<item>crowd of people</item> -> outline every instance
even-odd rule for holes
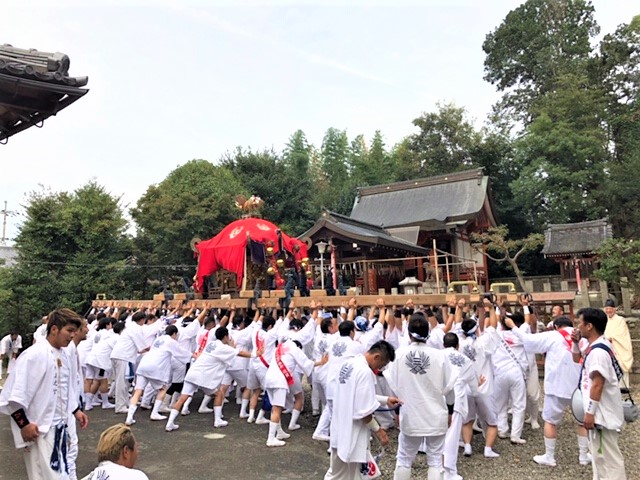
[[[267,309],[263,307],[211,309],[196,301],[174,311],[133,305],[120,309],[108,303],[93,309],[84,318],[65,308],[51,312],[34,334],[34,344],[15,359],[20,347],[13,333],[1,341],[1,353],[11,359],[9,376],[0,397],[0,412],[10,415],[15,447],[23,451],[29,479],[76,479],[77,427],[86,428],[92,408],[111,409],[125,421],[102,433],[98,468],[88,478],[147,478],[142,472],[131,470],[137,458],[137,444],[131,432],[140,408],[150,410],[150,420],[164,422],[167,435],[179,428],[178,417],[190,414],[193,395],[200,389],[204,396],[196,412],[213,416],[214,429],[229,428],[222,407],[234,391],[240,418],[253,425],[268,425],[265,447],[285,447],[293,432],[300,429],[299,419],[304,407],[303,379],[312,387],[311,409],[318,422],[311,438],[327,443],[330,459],[325,479],[357,479],[372,461],[370,438],[387,445],[389,428],[399,428],[394,479],[409,479],[417,452],[426,452],[429,480],[462,480],[456,469],[458,454],[475,455],[471,445],[474,427],[483,431],[486,446],[478,453],[489,459],[499,457],[498,438],[524,445],[523,426],[527,420],[534,430],[540,428],[538,421],[541,392],[536,354],[546,354],[542,416],[545,451],[532,460],[550,468],[563,461],[592,465],[595,479],[625,479],[624,459],[618,446],[618,435],[624,423],[620,385],[627,383],[632,360],[628,329],[609,311],[587,308],[577,312],[576,323],[556,309],[549,325],[541,325],[526,296],[519,297],[519,305],[506,305],[489,294],[475,306],[453,296],[446,306],[387,306],[381,298],[371,307],[361,308],[354,298],[334,311],[314,302],[309,308]],[[576,458],[557,458],[555,450],[557,431],[577,387],[581,389],[584,413],[576,427]]]

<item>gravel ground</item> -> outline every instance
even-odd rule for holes
[[[592,466],[581,466],[578,461],[578,449],[575,428],[576,423],[571,413],[567,412],[563,422],[558,429],[558,439],[556,449],[557,467],[541,466],[532,461],[532,456],[544,453],[544,445],[542,429],[532,430],[530,425],[526,424],[522,435],[528,442],[524,445],[512,445],[508,439],[497,439],[495,450],[502,455],[495,459],[486,459],[483,455],[484,440],[481,434],[474,435],[472,445],[474,453],[472,457],[463,457],[461,448],[458,460],[458,473],[466,480],[504,480],[516,478],[530,480],[548,480],[551,475],[554,479],[586,480],[592,478]],[[619,443],[625,459],[625,464],[628,480],[640,480],[640,421],[625,424]],[[393,479],[398,431],[394,429],[389,432],[390,444],[386,449],[379,466],[382,472],[382,479]],[[427,479],[426,455],[419,453],[413,466],[412,479],[420,480]],[[381,448],[373,443],[372,448],[374,453]],[[538,419],[542,427],[542,418]]]
[[[148,412],[139,414],[136,429],[143,451],[139,465],[153,480],[179,477],[183,480],[202,480],[203,476],[190,470],[195,457],[216,466],[215,470],[220,478],[229,478],[235,475],[248,480],[298,478],[321,479],[329,463],[325,444],[310,439],[317,420],[311,417],[309,391],[307,386],[306,410],[299,419],[304,429],[297,431],[288,446],[278,453],[265,447],[266,428],[256,428],[234,418],[237,406],[225,406],[225,415],[229,415],[232,425],[222,432],[227,435],[228,441],[206,440],[206,434],[212,431],[209,419],[196,415],[180,418],[185,428],[170,436],[163,431],[163,424],[148,421]],[[514,446],[507,440],[498,440],[495,449],[501,454],[500,458],[488,460],[481,455],[484,444],[482,435],[475,435],[473,441],[474,456],[467,458],[461,455],[458,461],[459,473],[466,480],[504,480],[516,478],[524,480],[541,480],[556,479],[585,480],[593,478],[591,466],[579,466],[575,422],[571,414],[567,412],[563,423],[559,428],[556,455],[558,466],[553,468],[540,466],[531,461],[533,456],[544,452],[542,429],[534,431],[526,423],[523,436],[529,442],[525,445]],[[81,433],[81,454],[79,460],[79,469],[83,474],[95,465],[94,450],[99,433],[107,426],[125,417],[96,409],[90,415],[92,424],[90,429]],[[0,445],[0,479],[26,478],[21,458],[15,451],[11,443],[7,417],[0,416]],[[625,461],[628,480],[640,480],[640,421],[624,426],[620,442]],[[395,466],[395,454],[397,446],[397,430],[390,430],[390,441],[380,462],[383,479],[392,479]],[[414,465],[412,479],[428,479],[425,455],[419,454]],[[270,463],[272,468],[257,473],[254,468],[245,468],[247,454],[258,464]],[[194,443],[214,442],[217,447],[194,453]],[[169,461],[167,454],[167,439],[171,439],[173,457]],[[373,440],[372,449],[375,455],[380,448]],[[220,455],[227,460],[222,464],[218,463]],[[199,405],[199,396],[193,404]]]

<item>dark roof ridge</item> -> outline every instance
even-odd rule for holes
[[[341,222],[348,223],[355,225],[360,225],[364,227],[376,230],[392,236],[385,228],[379,225],[373,224],[366,222],[354,219],[350,217],[327,210],[322,213],[323,217],[325,213],[329,216],[339,219]]]
[[[366,187],[361,187],[357,189],[359,196],[373,195],[388,192],[417,188],[434,185],[439,185],[445,183],[452,183],[479,178],[480,180],[484,175],[484,169],[481,167],[467,170],[417,179]]]
[[[610,225],[609,223],[608,216],[600,219],[581,222],[574,223],[554,224],[549,224],[547,229],[575,229],[593,227],[597,227]]]

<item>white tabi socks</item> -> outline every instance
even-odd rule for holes
[[[293,409],[288,429],[291,430],[296,430],[301,428],[301,426],[297,423],[300,416],[301,412],[300,410]]]
[[[261,409],[260,408],[258,415],[258,416],[255,421],[255,423],[258,425],[271,423],[265,417],[265,411]]]
[[[427,478],[429,480],[442,480],[443,478],[443,472],[442,468],[430,467],[429,466]]]
[[[198,410],[198,414],[199,413],[203,414],[212,413],[214,410],[208,407],[208,405],[212,398],[213,397],[209,395],[205,395],[202,401]]]
[[[179,428],[179,425],[178,425],[174,423],[178,416],[180,412],[176,409],[172,409],[169,414],[169,418],[165,427],[165,430],[169,432],[175,430]]]
[[[181,410],[181,415],[185,416],[190,414],[189,407],[192,401],[192,397],[189,397],[185,402]]]
[[[133,417],[137,409],[137,405],[131,405],[130,403],[128,410],[127,416],[125,422],[126,425],[129,426],[135,423],[135,421]]]
[[[214,427],[217,428],[226,427],[228,424],[228,422],[223,420],[222,417],[222,406],[214,406],[214,410],[213,408],[215,418],[214,423]]]
[[[85,411],[89,411],[93,409],[93,394],[92,394],[88,392],[84,394],[85,404]]]
[[[556,466],[555,453],[556,439],[544,437],[545,449],[545,455],[537,455],[533,457],[533,461],[541,465],[552,466]]]
[[[159,413],[170,413],[171,409],[170,407],[170,403],[172,399],[172,396],[166,394],[162,401],[162,403],[159,410]]]
[[[155,421],[164,420],[167,418],[165,415],[160,415],[159,410],[162,405],[162,401],[160,400],[155,400],[154,403],[153,409],[150,416],[150,419]]]
[[[394,474],[394,480],[410,480],[411,478],[411,468],[396,466]]]
[[[279,424],[273,422],[269,422],[269,430],[268,439],[266,445],[269,447],[278,447],[286,445],[286,442],[283,441],[276,438],[278,431]]]
[[[584,466],[592,463],[592,457],[589,451],[588,436],[583,436],[577,435],[577,437],[579,448],[579,463]]]
[[[239,418],[247,418],[249,417],[249,413],[247,413],[247,411],[249,404],[249,399],[244,399],[244,397],[241,401],[241,406],[239,416]]]
[[[102,394],[102,408],[105,409],[113,409],[115,408],[115,404],[109,402],[107,393],[103,393],[105,394]]]

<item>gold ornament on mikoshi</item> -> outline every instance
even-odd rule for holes
[[[302,257],[302,262],[307,263],[308,263],[309,259],[308,257],[304,257],[303,259]]]
[[[311,278],[312,276],[312,272],[308,270],[307,272],[306,270],[306,274],[307,278]]]
[[[306,268],[307,264],[306,262],[301,262],[301,266],[304,268]]]
[[[274,267],[269,267],[267,270],[267,274],[271,276],[275,275],[276,271]]]
[[[274,251],[274,248],[270,246],[266,248],[266,254],[269,256],[273,255]]]
[[[279,268],[282,268],[284,265],[284,260],[282,259],[277,259],[276,263]]]

